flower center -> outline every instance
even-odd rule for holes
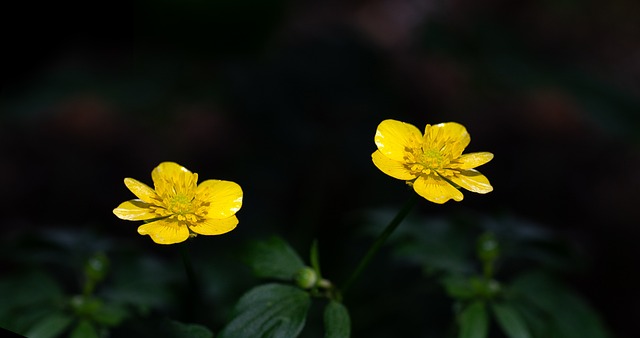
[[[418,163],[424,167],[433,170],[438,170],[443,168],[444,160],[443,156],[440,152],[435,150],[429,149],[419,156]]]
[[[422,175],[438,174],[444,176],[450,176],[458,172],[447,167],[450,161],[447,155],[438,150],[432,149],[428,149],[423,151],[413,153],[412,157],[408,157],[406,166],[414,175]]]
[[[193,209],[192,199],[182,194],[178,194],[169,200],[167,204],[169,210],[175,214],[184,215],[193,213]]]

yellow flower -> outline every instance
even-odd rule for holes
[[[241,208],[243,193],[239,185],[233,182],[220,180],[207,180],[197,185],[198,175],[173,162],[163,162],[154,169],[151,174],[155,189],[151,188],[143,183],[131,178],[125,178],[124,182],[127,188],[139,198],[124,202],[112,211],[116,216],[124,220],[139,221],[148,221],[137,228],[140,235],[149,235],[154,242],[160,244],[173,244],[185,241],[189,236],[204,235],[217,235],[226,233],[234,229],[238,223],[236,212]]]
[[[426,125],[424,136],[414,125],[394,120],[386,120],[380,123],[376,131],[375,140],[378,150],[372,154],[372,159],[375,165],[383,172],[392,177],[407,181],[419,195],[430,201],[441,204],[451,199],[458,201],[463,200],[463,195],[456,187],[461,187],[470,191],[484,194],[493,190],[487,178],[473,168],[477,167],[488,162],[493,158],[493,153],[483,152],[461,154],[471,140],[464,126],[453,122],[430,125]]]

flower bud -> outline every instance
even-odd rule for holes
[[[96,282],[103,280],[106,276],[109,269],[109,261],[105,254],[97,253],[88,260],[85,264],[84,271],[87,278]]]
[[[315,286],[318,280],[318,276],[316,272],[312,268],[308,267],[304,267],[296,272],[294,276],[294,280],[296,285],[301,288],[305,289],[309,289]]]

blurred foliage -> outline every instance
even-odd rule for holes
[[[424,123],[458,119],[497,155],[489,175],[497,190],[486,200],[465,199],[465,206],[487,211],[406,220],[367,274],[343,303],[331,301],[318,313],[325,300],[312,302],[301,336],[321,336],[326,331],[374,337],[453,337],[486,325],[488,336],[575,337],[608,337],[608,330],[590,304],[596,302],[609,325],[633,338],[638,310],[624,305],[638,296],[636,204],[640,99],[638,81],[638,1],[624,0],[608,3],[594,1],[452,2],[393,1],[332,2],[145,0],[123,6],[56,3],[27,6],[28,25],[9,23],[0,100],[0,189],[5,210],[0,248],[0,326],[37,336],[143,336],[189,335],[207,337],[234,319],[233,303],[259,280],[286,285],[293,295],[327,291],[297,288],[296,277],[307,264],[280,238],[238,250],[238,240],[284,232],[295,246],[317,237],[324,250],[321,276],[317,250],[308,261],[319,282],[325,277],[339,283],[370,236],[355,237],[360,225],[375,224],[367,233],[376,234],[394,211],[371,211],[360,224],[344,222],[352,208],[393,203],[400,189],[372,173],[369,153],[374,125],[386,117]],[[207,164],[202,169],[241,178],[252,201],[233,240],[213,245],[195,242],[194,264],[203,284],[201,299],[190,299],[181,267],[172,249],[153,248],[121,236],[126,228],[114,227],[109,211],[120,198],[114,184],[133,171],[146,172],[149,163],[177,158]],[[539,224],[510,215],[488,216],[499,207],[543,221]],[[497,251],[476,252],[482,236],[499,244]],[[238,268],[238,257],[244,258],[254,276]]]
[[[386,284],[385,280],[372,277],[379,273],[404,275],[415,266],[423,273],[421,277],[397,280],[389,295],[411,294],[419,289],[414,302],[448,299],[450,326],[457,322],[460,328],[453,330],[436,319],[420,316],[423,326],[438,332],[440,336],[487,337],[499,333],[507,337],[528,337],[605,338],[611,336],[598,315],[583,298],[560,281],[561,276],[579,268],[579,259],[564,238],[529,222],[512,216],[491,217],[475,213],[461,213],[452,217],[409,216],[390,239],[387,258],[370,268],[368,282],[356,283],[355,295],[342,303],[337,286],[320,274],[320,242],[314,241],[311,246],[308,266],[293,248],[280,237],[251,241],[237,252],[258,280],[267,281],[246,291],[239,299],[232,312],[224,312],[220,322],[211,317],[202,324],[188,324],[168,319],[177,315],[182,320],[186,313],[204,310],[191,297],[201,298],[183,287],[187,284],[177,263],[167,265],[166,259],[125,245],[113,246],[114,242],[102,236],[100,240],[89,232],[69,232],[59,229],[38,235],[16,236],[5,247],[17,254],[3,263],[14,268],[17,272],[0,282],[3,301],[0,307],[0,326],[31,337],[101,337],[113,332],[119,336],[140,335],[140,331],[157,332],[161,326],[165,337],[212,337],[209,327],[226,323],[218,335],[226,337],[269,336],[279,337],[316,336],[323,332],[326,337],[349,337],[352,331],[350,313],[357,313],[363,296],[368,299],[377,288]],[[372,235],[394,216],[392,212],[377,210],[362,213],[361,220]],[[208,289],[218,280],[233,279],[234,272],[219,268],[214,275],[203,273],[201,282]],[[355,331],[372,337],[385,336],[384,330],[378,333],[374,327],[364,328],[356,321]],[[401,316],[415,312],[414,305],[410,303],[394,310]],[[325,322],[319,332],[315,324],[305,329],[308,320],[317,321]],[[315,316],[311,303],[324,307],[323,315]],[[65,272],[77,275],[76,283],[67,283]],[[379,308],[367,312],[384,314],[390,308]],[[47,266],[38,265],[41,257],[48,257]],[[245,283],[228,290],[235,295]],[[387,266],[392,261],[400,262],[399,267]],[[212,264],[198,259],[195,264]],[[74,263],[69,264],[70,257],[76,257]]]
[[[452,299],[456,317],[460,325],[458,337],[487,337],[499,333],[489,326],[494,321],[506,337],[591,337],[598,338],[611,336],[598,314],[581,296],[558,280],[571,272],[577,273],[580,269],[579,258],[566,239],[540,226],[516,217],[506,215],[496,218],[473,213],[462,214],[452,217],[415,217],[407,219],[391,240],[391,251],[396,260],[410,262],[420,267],[426,277],[438,280],[446,294]],[[374,234],[393,216],[393,212],[373,211],[364,215],[366,222],[371,224],[370,233]]]

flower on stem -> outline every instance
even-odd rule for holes
[[[384,173],[395,178],[407,181],[419,195],[432,202],[441,204],[447,202],[450,198],[460,202],[464,197],[459,187],[473,192],[485,194],[493,190],[487,178],[474,169],[479,166],[488,162],[494,157],[490,152],[462,153],[471,140],[464,126],[453,122],[432,125],[426,124],[424,135],[414,125],[390,119],[380,123],[375,133],[375,143],[378,149],[372,155],[373,162]]]
[[[236,212],[241,208],[243,193],[239,185],[233,182],[220,180],[206,180],[197,185],[198,175],[173,162],[163,162],[154,169],[151,174],[155,189],[148,186],[132,178],[125,178],[124,182],[128,189],[139,198],[121,203],[113,212],[119,219],[146,222],[137,228],[140,235],[149,235],[154,242],[160,244],[175,244],[197,235],[217,235],[226,233],[234,229],[238,223]]]

